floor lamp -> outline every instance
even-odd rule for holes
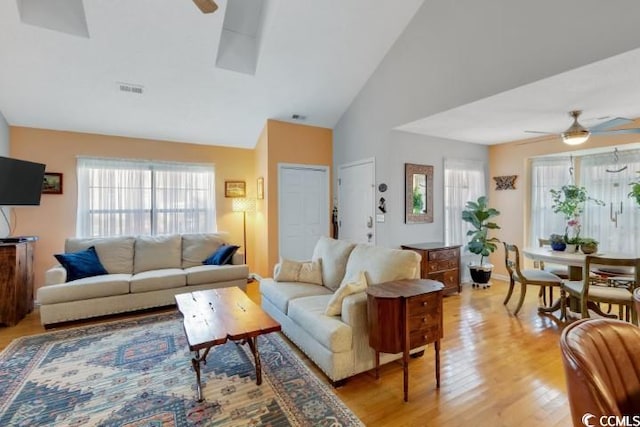
[[[243,216],[243,248],[244,252],[245,264],[249,263],[248,262],[248,256],[247,258],[248,251],[246,241],[246,216],[247,212],[255,212],[256,208],[256,199],[248,198],[234,198],[232,201],[232,212],[242,212]]]

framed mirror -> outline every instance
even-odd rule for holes
[[[405,163],[405,223],[409,224],[414,223],[429,223],[433,222],[433,166]]]

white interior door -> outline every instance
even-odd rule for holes
[[[296,260],[310,260],[315,246],[320,236],[329,236],[330,213],[329,192],[329,168],[324,166],[294,165],[279,164],[279,257]]]
[[[356,243],[366,243],[375,244],[375,163],[374,159],[366,159],[361,161],[346,164],[339,167],[338,191],[339,201],[339,239]]]

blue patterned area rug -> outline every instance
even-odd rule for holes
[[[199,403],[196,399],[195,377],[180,315],[170,313],[43,334],[14,340],[0,355],[0,426],[148,426],[349,426],[362,424],[350,410],[297,357],[277,333],[258,337],[258,347],[262,361],[263,383],[257,387],[253,359],[247,346],[230,342],[212,349],[202,369],[205,401]]]

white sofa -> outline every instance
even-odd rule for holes
[[[61,265],[46,271],[45,285],[37,290],[36,302],[40,305],[40,317],[43,325],[176,304],[174,295],[191,291],[236,286],[245,291],[249,272],[241,253],[234,254],[232,265],[203,265],[203,261],[211,255],[224,242],[222,233],[194,234],[150,236],[132,236],[97,238],[70,238],[65,241],[65,253],[77,252],[94,246],[101,263],[109,274],[94,276],[66,282],[66,271]]]
[[[420,255],[414,252],[361,244],[355,245],[343,241],[322,237],[314,249],[313,260],[320,260],[323,285],[297,282],[285,282],[267,278],[260,280],[261,303],[264,310],[282,325],[282,330],[329,378],[337,386],[342,380],[375,367],[375,352],[369,345],[366,292],[362,292],[347,296],[342,303],[341,316],[325,316],[324,311],[335,290],[343,283],[348,283],[364,272],[369,286],[393,280],[420,278]],[[380,354],[381,365],[400,358],[401,354]],[[276,278],[280,265],[276,265],[273,273]],[[423,351],[425,347],[413,350],[413,352]]]

